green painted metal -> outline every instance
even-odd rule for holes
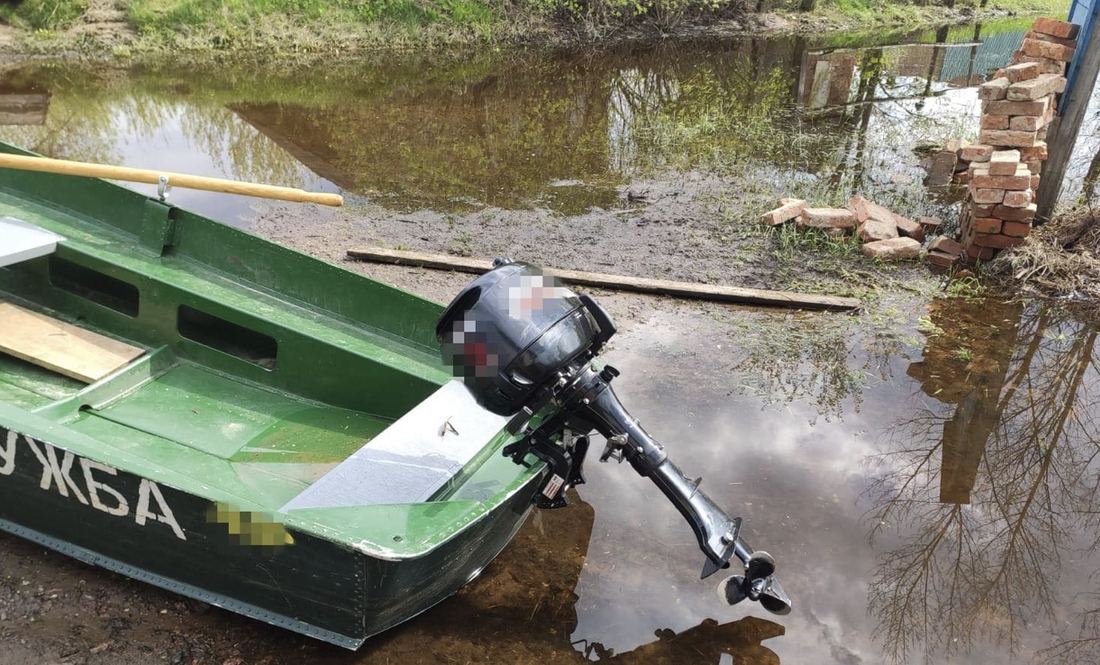
[[[147,355],[88,387],[0,353],[0,527],[95,564],[349,648],[453,594],[503,548],[524,520],[544,467],[519,467],[498,453],[513,438],[501,431],[426,503],[286,510],[279,509],[452,378],[440,360],[432,331],[441,306],[104,181],[8,170],[0,179],[0,212],[66,236],[55,254],[0,269],[0,298],[144,348]]]

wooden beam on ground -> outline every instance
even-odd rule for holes
[[[557,277],[568,283],[611,289],[715,301],[815,310],[849,311],[861,308],[859,300],[854,298],[806,294],[726,286],[722,286],[557,269],[546,269],[546,273]],[[491,261],[425,253],[377,248],[348,249],[347,254],[350,258],[394,265],[407,265],[480,274],[492,269]]]

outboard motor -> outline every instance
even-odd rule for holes
[[[443,313],[435,329],[444,357],[487,410],[512,417],[507,429],[524,437],[505,447],[503,453],[524,466],[531,455],[546,462],[551,470],[536,496],[536,505],[547,509],[567,506],[566,488],[584,483],[582,466],[588,447],[588,434],[595,429],[607,440],[600,462],[626,460],[638,474],[650,478],[688,521],[706,558],[701,578],[728,567],[734,554],[744,564],[742,573],[728,578],[719,589],[719,596],[731,605],[746,598],[759,601],[769,612],[789,614],[791,602],[774,576],[775,562],[765,551],[755,552],[739,537],[741,518],[731,517],[698,488],[701,479],[689,480],[669,458],[664,448],[626,411],[609,384],[620,372],[593,359],[617,330],[605,310],[587,295],[578,295],[532,265],[497,258],[492,269],[464,288]]]

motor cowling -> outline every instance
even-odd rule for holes
[[[543,460],[551,468],[535,501],[542,507],[566,506],[565,488],[584,482],[581,469],[588,446],[587,433],[596,430],[608,441],[600,460],[628,461],[638,474],[650,479],[688,521],[706,558],[702,574],[704,578],[728,566],[735,555],[743,564],[744,572],[725,581],[719,595],[731,604],[747,599],[759,601],[768,610],[780,615],[790,612],[790,601],[774,576],[775,562],[766,552],[755,552],[739,537],[741,519],[730,516],[698,488],[702,478],[691,480],[670,460],[663,447],[624,408],[609,383],[620,373],[610,366],[600,367],[592,361],[616,330],[609,316],[590,296],[577,294],[530,264],[497,259],[492,270],[480,276],[461,291],[443,313],[435,329],[445,359],[485,408],[497,414],[513,416],[508,429],[524,438],[505,447],[502,452],[523,465],[531,454]],[[537,429],[527,427],[535,413],[544,413]]]
[[[609,317],[590,297],[577,295],[555,278],[543,274],[539,268],[525,263],[498,259],[493,270],[483,274],[463,289],[442,314],[436,328],[444,359],[467,384],[484,407],[500,415],[511,415],[537,401],[540,393],[552,385],[571,364],[583,363],[595,356],[616,330]]]

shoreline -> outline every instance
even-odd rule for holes
[[[95,22],[106,14],[89,11],[92,22],[81,22],[62,32],[31,31],[0,24],[0,65],[14,65],[37,60],[71,59],[123,66],[160,63],[169,60],[188,63],[235,61],[244,64],[307,64],[311,62],[351,61],[373,57],[422,54],[459,56],[488,51],[511,52],[546,49],[570,49],[596,51],[627,46],[745,37],[810,37],[824,40],[841,35],[877,33],[898,36],[952,26],[1032,17],[1053,12],[995,9],[976,11],[971,8],[911,7],[909,13],[918,15],[917,20],[878,15],[876,21],[835,11],[746,13],[739,17],[719,19],[703,18],[687,19],[670,28],[651,21],[599,28],[541,22],[502,21],[501,29],[486,35],[477,29],[433,24],[418,26],[379,23],[361,24],[290,24],[282,15],[228,41],[209,30],[188,30],[154,37],[139,34],[125,21],[122,12],[107,15],[108,21]]]

